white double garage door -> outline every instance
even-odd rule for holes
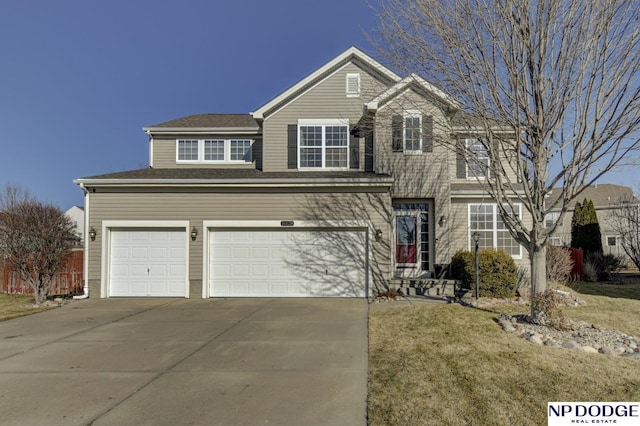
[[[188,294],[189,248],[196,244],[203,244],[203,277],[206,287],[201,294],[205,297],[366,297],[369,265],[367,232],[363,229],[341,228],[337,229],[311,228],[259,228],[208,229],[205,236],[198,235],[194,243],[184,229],[112,229],[110,233],[108,297],[197,297],[201,295]]]

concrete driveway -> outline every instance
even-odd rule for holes
[[[0,422],[4,425],[310,425],[366,425],[367,368],[367,301],[362,299],[223,299],[197,300],[174,299],[91,299],[74,302],[51,311],[0,323]]]

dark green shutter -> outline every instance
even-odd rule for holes
[[[466,174],[466,164],[465,159],[462,153],[457,151],[456,156],[456,176],[457,178],[461,178],[463,179],[467,177]]]
[[[394,115],[392,118],[392,151],[397,152],[403,152],[403,117],[399,115]]]
[[[289,169],[297,169],[297,145],[298,129],[298,125],[292,124],[288,126],[287,132],[288,138],[287,143],[288,165]]]
[[[352,169],[359,169],[359,150],[360,138],[353,134],[350,134],[349,145],[349,163],[350,161],[349,167]]]
[[[426,153],[427,152],[433,152],[433,116],[429,115],[430,116],[422,116],[422,135],[423,139],[422,144],[422,151]]]

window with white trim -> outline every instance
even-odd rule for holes
[[[179,139],[176,146],[177,152],[176,154],[177,162],[182,163],[250,163],[252,160],[252,146],[253,140],[249,139],[202,139],[198,140],[184,139]]]
[[[554,225],[558,220],[560,216],[560,212],[552,212],[545,215],[545,226],[546,228],[550,228],[554,226]],[[562,223],[560,223],[559,226],[562,226]]]
[[[551,237],[550,236],[549,241],[551,245],[560,247],[563,246],[562,239],[559,237]]]
[[[403,142],[404,152],[407,153],[415,152],[420,153],[422,152],[422,114],[418,111],[410,111],[404,113],[403,128]]]
[[[348,121],[344,120],[306,120],[300,119],[298,126],[298,155],[299,159],[298,164],[301,169],[319,168],[330,169],[347,169],[349,166],[349,130]]]
[[[465,139],[465,144],[467,149],[470,153],[471,158],[467,162],[467,170],[466,174],[467,178],[486,178],[489,173],[490,161],[487,145],[487,141],[476,138],[469,139]]]
[[[493,248],[502,249],[515,258],[522,258],[522,248],[511,235],[499,212],[496,204],[469,204],[469,246],[471,250],[475,246],[474,233],[478,232],[479,236],[478,244],[480,249],[487,248]],[[518,203],[513,205],[515,210],[511,213],[511,208],[507,205],[504,206],[510,213],[521,217],[522,211],[521,204]]]
[[[346,73],[346,97],[360,97],[360,73]]]
[[[609,246],[611,247],[619,245],[618,241],[622,238],[618,236],[607,236],[606,238],[607,246]]]
[[[198,161],[199,150],[198,147],[198,140],[179,140],[177,146],[177,157],[178,161]]]

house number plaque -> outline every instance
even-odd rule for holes
[[[294,221],[287,220],[283,220],[282,222],[281,220],[281,226],[294,226]]]

